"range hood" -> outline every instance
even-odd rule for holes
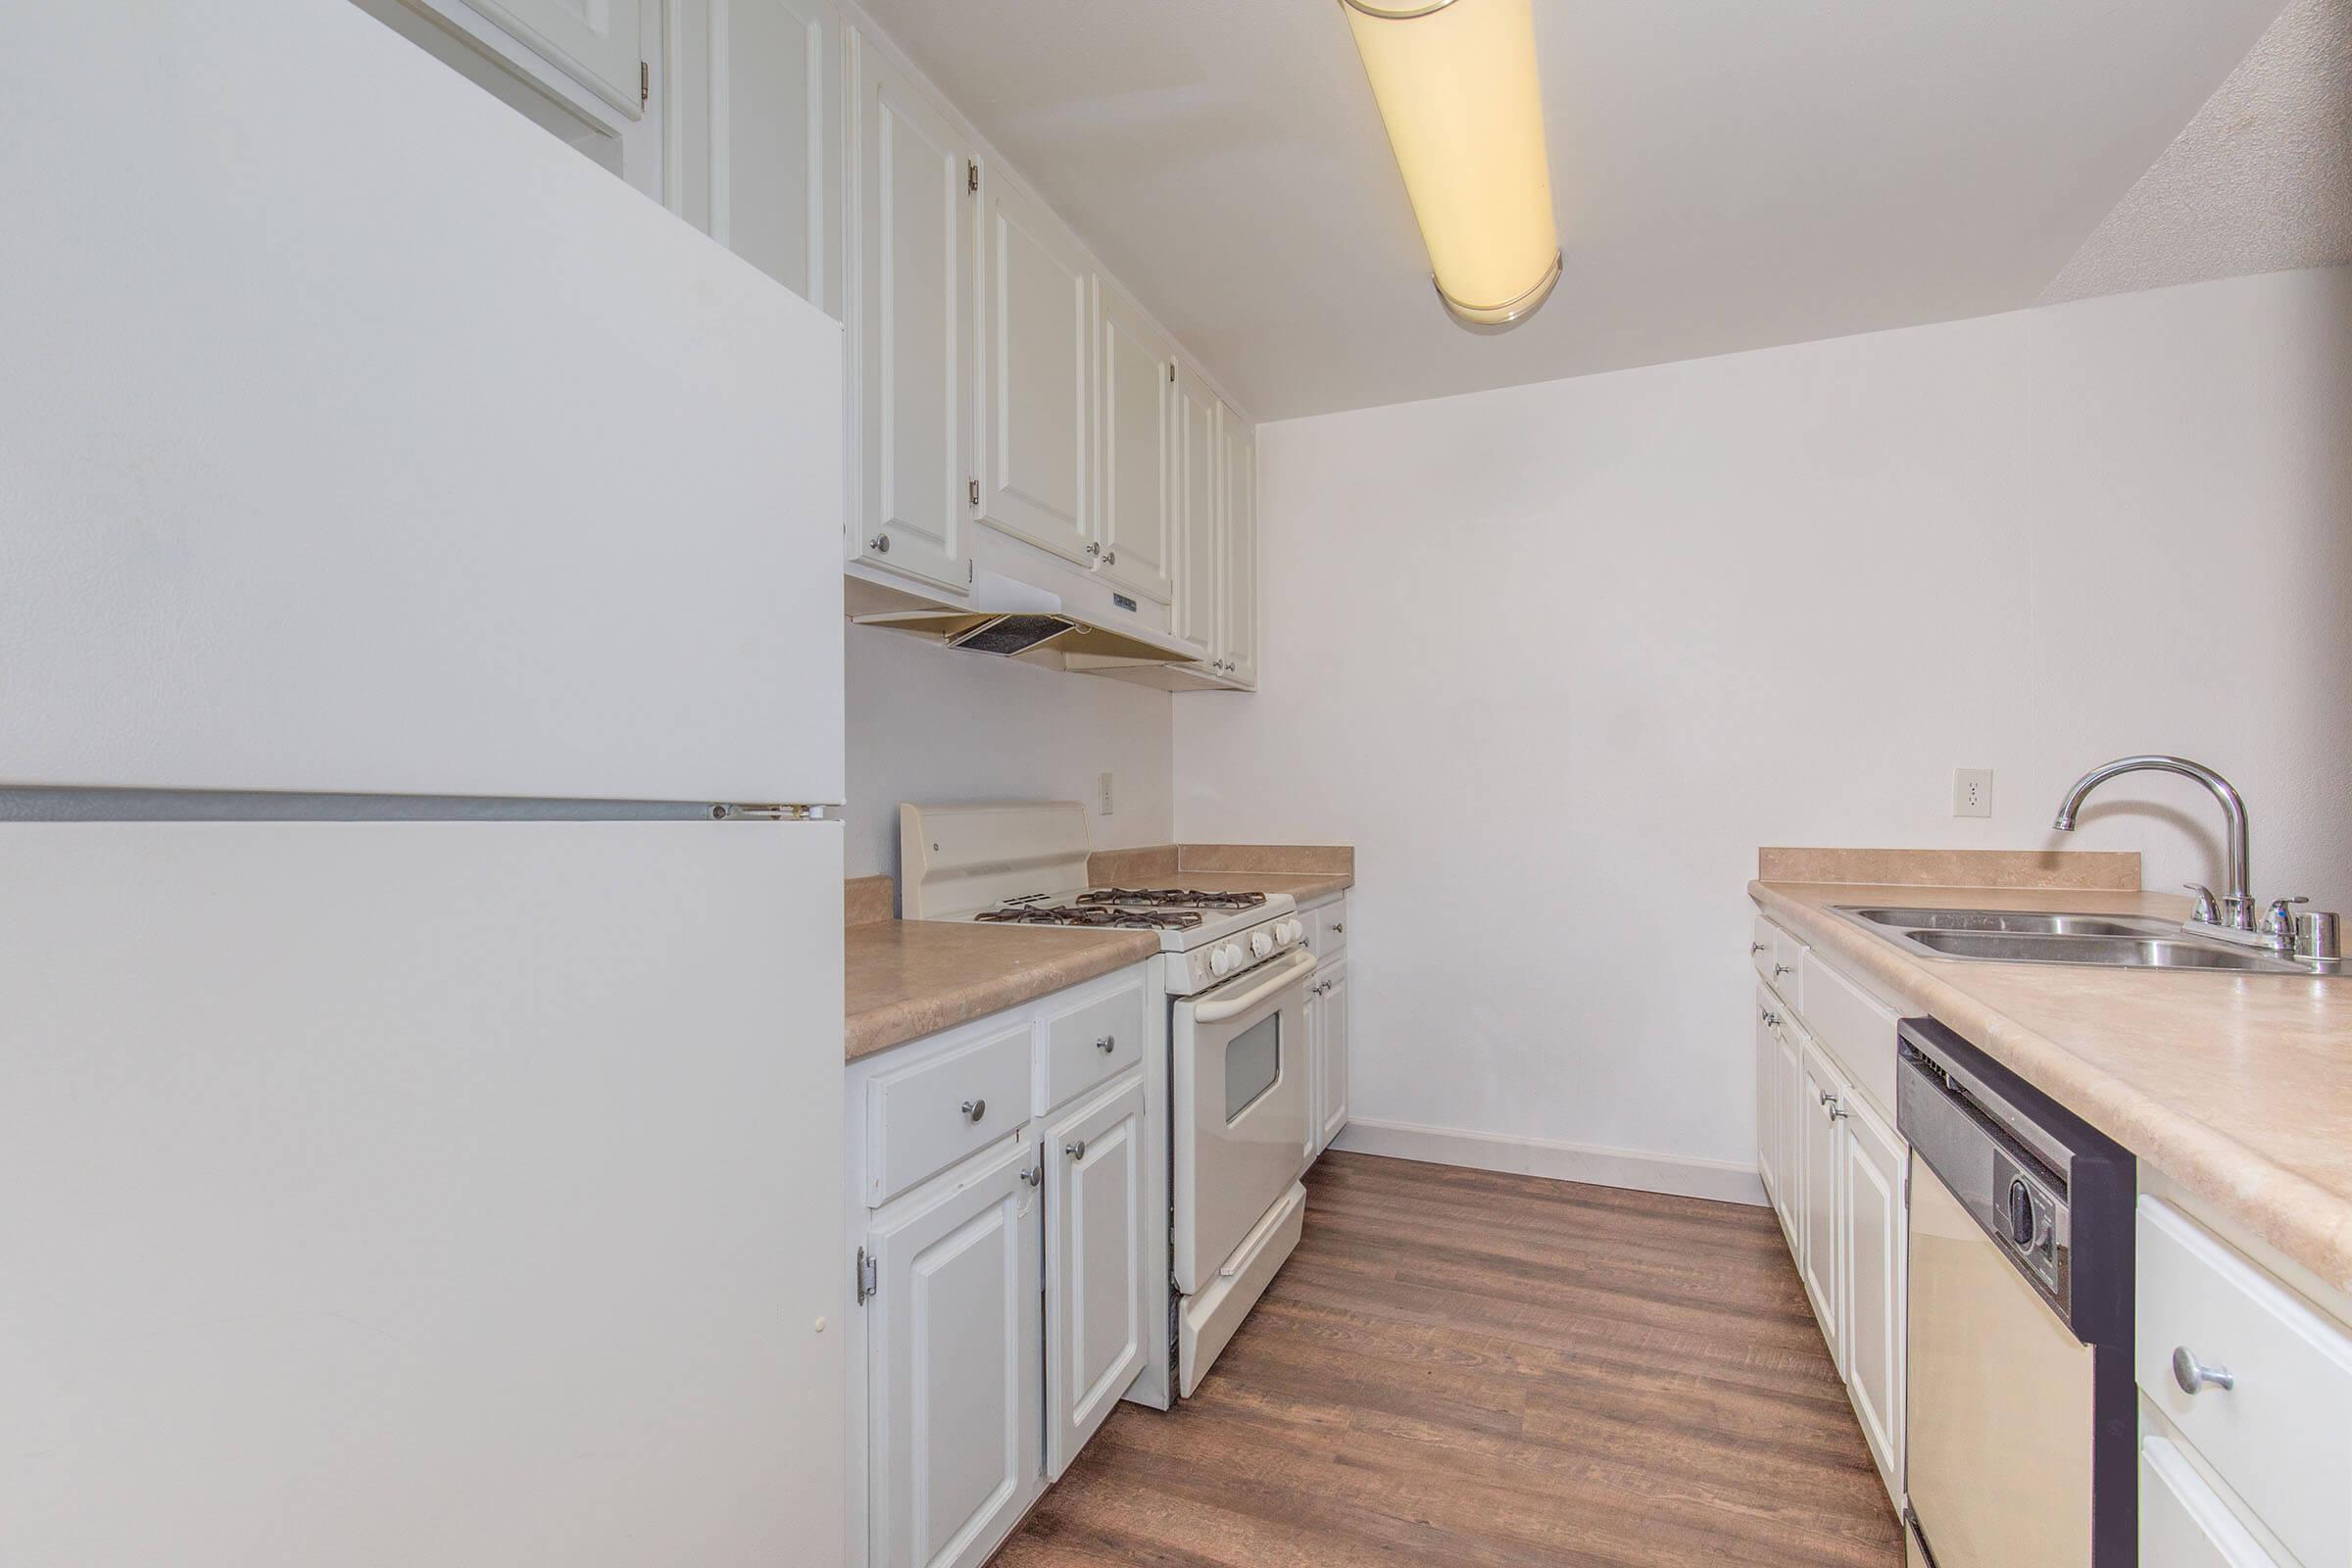
[[[953,602],[924,592],[917,584],[892,582],[854,564],[845,577],[845,608],[852,622],[935,637],[949,646],[975,653],[1074,667],[1078,665],[1189,663],[1200,660],[1200,650],[1131,614],[1106,585],[1088,578],[1082,582],[1088,593],[1067,595],[974,564],[970,590]]]

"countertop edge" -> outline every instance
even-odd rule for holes
[[[845,1062],[852,1062],[1075,986],[1157,956],[1160,951],[1156,932],[1088,932],[1095,941],[1062,957],[1015,963],[988,978],[852,1013],[845,1018]]]
[[[1747,884],[1751,901],[1816,945],[1849,962],[1911,1006],[1951,1026],[1987,1054],[2045,1091],[2176,1183],[2212,1203],[2216,1211],[2312,1271],[2335,1290],[2352,1292],[2352,1207],[2338,1195],[2275,1163],[2269,1157],[2171,1105],[2105,1073],[2064,1046],[1943,980],[1888,944],[1823,912],[1772,883],[1756,880]]]

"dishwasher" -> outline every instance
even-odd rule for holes
[[[1934,1019],[1903,1019],[1898,1030],[1897,1126],[1910,1144],[1906,1526],[1911,1563],[1936,1568],[2132,1568],[2136,1556],[2135,1412],[2132,1363],[2133,1156]]]

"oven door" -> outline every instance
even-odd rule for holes
[[[1174,1272],[1181,1293],[1193,1297],[1209,1284],[1298,1179],[1308,1160],[1310,1119],[1305,1003],[1315,956],[1301,949],[1200,995],[1175,1002],[1171,1030]]]

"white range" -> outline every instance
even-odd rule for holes
[[[1315,961],[1290,895],[1091,885],[1085,808],[1075,802],[901,807],[901,882],[906,918],[1157,931],[1162,951],[1155,966],[1169,1012],[1156,1054],[1145,1062],[1148,1171],[1166,1206],[1165,1268],[1153,1266],[1149,1277],[1167,1293],[1168,1335],[1129,1396],[1161,1409],[1193,1391],[1298,1242],[1306,1198],[1300,1179],[1313,1154],[1305,1005]]]

